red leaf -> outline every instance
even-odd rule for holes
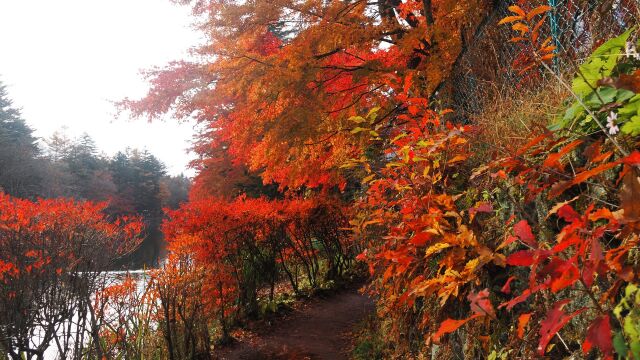
[[[490,203],[486,202],[481,202],[475,205],[477,205],[477,206],[473,208],[470,209],[469,212],[478,213],[490,213],[494,210],[493,209]]]
[[[511,292],[510,286],[511,282],[516,278],[513,276],[512,276],[508,278],[508,279],[501,289],[501,293],[502,292],[506,294],[510,294]]]
[[[543,163],[543,166],[548,167],[553,167],[561,169],[562,167],[560,163],[560,159],[565,155],[574,149],[584,141],[578,139],[568,144],[557,152],[558,153],[553,153],[548,156]]]
[[[557,212],[558,216],[568,222],[574,222],[574,221],[579,219],[579,214],[569,205],[564,205]]]
[[[356,260],[361,261],[366,261],[367,257],[367,250],[365,249],[366,250],[356,256]]]
[[[640,152],[638,151],[634,151],[628,156],[619,161],[623,163],[631,166],[635,166],[640,165]]]
[[[554,293],[572,285],[579,279],[579,270],[571,261],[567,261],[557,258],[553,258],[549,264],[540,272],[543,273],[549,273],[551,276],[550,290]]]
[[[532,232],[531,228],[526,220],[522,220],[514,225],[514,232],[523,242],[537,248],[538,245]]]
[[[563,327],[574,317],[587,309],[584,308],[580,309],[570,314],[566,314],[562,309],[567,303],[571,302],[571,299],[565,299],[554,304],[554,308],[547,312],[547,316],[541,323],[539,344],[537,349],[538,355],[543,356],[546,351],[547,346],[550,341],[558,332]]]
[[[527,250],[522,250],[513,253],[507,257],[507,264],[514,266],[531,266],[534,262],[534,252]]]
[[[488,288],[475,293],[471,293],[466,297],[471,303],[470,305],[471,309],[475,314],[483,316],[488,315],[492,318],[496,318],[495,312],[493,306],[488,298],[489,294]]]
[[[416,246],[423,246],[431,239],[432,235],[432,234],[426,232],[422,232],[417,234],[411,238],[410,243]]]
[[[611,357],[613,350],[611,333],[610,320],[609,315],[606,315],[599,317],[592,322],[587,331],[587,335],[582,345],[582,347],[584,354],[588,354],[591,349],[595,347],[599,348],[606,357]]]
[[[578,199],[580,197],[578,196],[577,196],[573,198],[573,199],[558,203],[552,207],[552,208],[548,213],[546,217],[547,219],[552,215],[558,213],[558,212],[561,208]]]
[[[529,149],[538,144],[545,139],[549,137],[549,136],[550,135],[545,133],[534,138],[525,145],[524,146],[519,148],[518,153],[517,151],[516,156],[519,156],[523,154],[529,150]]]
[[[469,214],[471,222],[472,221],[477,213],[490,213],[494,210],[493,209],[490,203],[486,202],[478,202],[475,207],[469,209]]]
[[[579,184],[587,180],[592,177],[612,168],[618,165],[617,161],[610,163],[606,163],[586,171],[577,174],[572,181],[572,185]]]
[[[526,289],[518,296],[514,298],[507,302],[505,302],[499,305],[499,308],[507,307],[507,310],[511,310],[514,306],[528,299],[529,296],[534,293],[544,288],[546,286],[542,285],[538,285],[530,289]]]
[[[612,162],[603,164],[591,169],[576,174],[574,178],[570,181],[562,182],[558,182],[553,185],[548,197],[551,199],[561,194],[566,190],[575,185],[582,183],[590,178],[619,165],[619,162],[615,161],[617,162]]]

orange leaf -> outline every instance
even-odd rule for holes
[[[512,25],[512,29],[516,31],[518,31],[523,35],[529,32],[529,27],[526,25],[522,23],[516,23]]]
[[[550,54],[548,54],[541,57],[541,60],[547,62],[545,61],[549,61],[553,59],[556,55],[552,53]]]
[[[552,38],[551,37],[547,37],[543,43],[542,42],[541,47],[545,47],[545,46],[549,45],[552,40]]]
[[[518,43],[516,42],[526,41],[527,39],[523,37],[514,37],[509,40],[511,42]]]
[[[531,140],[526,144],[518,149],[516,155],[521,155],[527,152],[529,149],[543,141],[545,139],[549,137],[549,135],[545,133],[546,134],[539,135],[534,138]]]
[[[562,202],[560,202],[553,206],[549,211],[545,219],[547,219],[552,215],[557,213],[559,209],[573,202],[579,198],[579,196],[577,196],[569,200]]]
[[[608,163],[598,166],[594,168],[577,174],[572,181],[573,185],[579,184],[589,179],[590,178],[610,169],[618,165],[617,161],[616,162]]]
[[[438,331],[434,334],[432,338],[435,343],[439,343],[442,336],[449,333],[456,331],[460,327],[469,321],[482,315],[475,314],[470,317],[466,319],[459,320],[451,319],[447,319],[440,324]]]
[[[518,317],[518,321],[517,334],[518,338],[523,339],[524,337],[524,333],[526,326],[528,323],[530,319],[532,314],[530,313],[524,313],[526,314],[522,314]]]
[[[546,5],[543,5],[536,8],[529,12],[526,16],[527,20],[529,21],[535,17],[536,16],[544,13],[552,9],[550,6]]]
[[[540,32],[539,31],[542,26],[543,25],[544,25],[546,19],[546,15],[540,19],[534,26],[533,30],[532,31],[532,42],[535,43],[537,42]]]
[[[522,16],[508,16],[502,19],[501,19],[498,25],[501,25],[514,22],[517,21],[523,20],[525,18]]]
[[[527,16],[526,15],[526,13],[523,9],[516,5],[513,5],[508,7],[508,10],[514,13],[523,17]]]
[[[606,163],[591,169],[579,173],[570,181],[563,182],[559,182],[554,185],[549,193],[549,199],[553,198],[563,193],[564,191],[573,186],[581,183],[593,177],[618,165],[619,165],[619,162],[612,162],[610,163]]]
[[[554,45],[550,45],[545,47],[544,47],[540,49],[541,52],[546,53],[550,53],[554,51],[557,47]]]

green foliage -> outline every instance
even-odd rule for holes
[[[567,129],[586,134],[601,130],[601,126],[607,125],[608,132],[612,135],[616,135],[619,130],[612,127],[622,124],[619,129],[622,134],[635,136],[640,134],[640,95],[637,95],[637,79],[639,75],[640,61],[630,54],[625,54],[625,47],[635,29],[631,29],[621,35],[606,42],[593,52],[581,66],[573,80],[571,88],[576,99],[572,102],[562,117],[554,124],[549,127],[553,130]]]
[[[42,175],[38,158],[40,154],[33,131],[26,123],[22,117],[19,109],[15,107],[9,97],[5,86],[0,81],[0,190],[15,196],[30,197],[40,194]]]
[[[622,326],[621,331],[617,332],[614,338],[614,346],[617,353],[622,356],[629,359],[640,359],[640,288],[634,284],[628,284],[624,291],[624,295],[613,311]]]
[[[606,42],[595,50],[579,68],[579,73],[582,75],[577,77],[573,80],[572,89],[579,96],[584,97],[590,94],[597,85],[598,81],[605,77],[611,76],[615,69],[619,59],[624,55],[625,44],[633,30],[632,28],[621,35]]]

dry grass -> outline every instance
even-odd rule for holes
[[[541,128],[550,124],[563,112],[566,107],[564,103],[569,96],[568,92],[555,81],[548,81],[538,86],[533,90],[519,90],[513,87],[506,91],[492,91],[492,94],[486,94],[486,99],[492,99],[484,104],[484,109],[481,113],[470,116],[471,123],[478,128],[478,132],[474,139],[477,150],[477,155],[481,159],[497,151],[508,152],[522,145],[532,138],[532,132],[539,132]]]

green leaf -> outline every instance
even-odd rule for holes
[[[617,93],[617,89],[609,87],[601,87],[596,90],[601,100],[606,104],[613,102],[615,100]]]
[[[621,127],[621,132],[624,134],[635,136],[640,134],[640,115],[635,115],[637,116],[634,116]]]
[[[353,134],[355,134],[363,131],[367,131],[368,129],[360,127],[357,127],[351,130],[352,135]]]
[[[618,89],[617,92],[616,97],[616,101],[619,102],[623,102],[632,98],[637,95],[632,91],[631,91],[624,89]]]
[[[572,89],[574,93],[581,97],[588,95],[597,84],[597,81],[605,77],[610,76],[617,63],[619,58],[623,56],[625,44],[629,37],[633,29],[630,29],[621,35],[606,42],[593,52],[592,54],[580,67],[579,75],[574,78],[572,85]]]
[[[625,339],[623,335],[620,331],[617,331],[613,339],[613,345],[615,350],[618,355],[625,357],[628,353],[629,350]]]
[[[631,117],[635,115],[640,115],[640,101],[633,101],[633,98],[631,101],[626,104],[618,110],[618,115],[625,117]]]
[[[564,115],[560,120],[553,124],[548,127],[550,130],[554,131],[565,128],[573,123],[574,119],[582,117],[584,115],[585,111],[584,107],[576,101],[567,109]]]

